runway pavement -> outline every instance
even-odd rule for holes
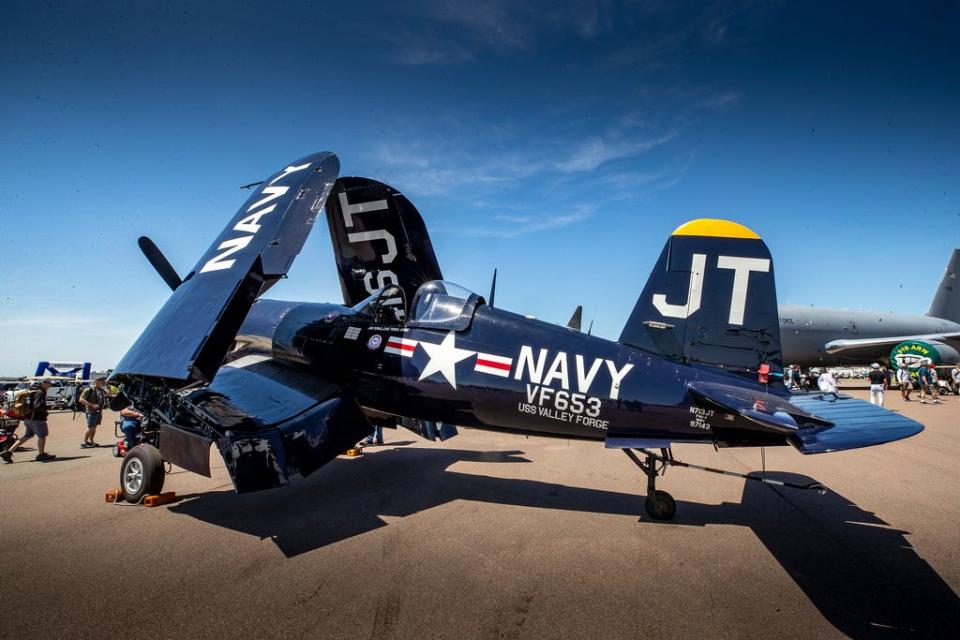
[[[14,464],[0,466],[0,537],[6,549],[0,571],[5,614],[0,619],[0,637],[518,638],[715,638],[960,637],[960,399],[952,395],[943,406],[906,404],[889,391],[887,405],[927,424],[927,430],[912,439],[863,450],[806,457],[787,447],[766,450],[767,475],[827,485],[826,496],[676,468],[658,483],[678,500],[678,515],[672,523],[650,522],[641,509],[645,479],[623,454],[592,443],[466,431],[446,443],[428,443],[403,430],[385,432],[388,443],[357,459],[340,458],[293,487],[256,494],[235,496],[217,455],[212,480],[175,470],[165,485],[186,499],[158,509],[104,503],[104,491],[117,485],[119,464],[108,448],[81,450],[82,416],[53,414],[48,450],[58,455],[57,462],[34,463],[32,451],[17,454]],[[744,473],[760,471],[760,451],[685,446],[674,449],[678,459]],[[106,445],[113,439],[109,418],[97,439]]]

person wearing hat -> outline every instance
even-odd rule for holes
[[[104,389],[106,378],[102,376],[96,378],[93,384],[84,389],[80,396],[79,401],[84,407],[87,425],[81,448],[95,448],[99,446],[94,440],[97,428],[102,422],[103,407],[106,403],[106,393]]]
[[[868,375],[870,383],[870,400],[871,404],[878,405],[882,407],[884,403],[884,386],[885,376],[878,363],[871,364],[871,370]]]
[[[46,380],[32,382],[27,391],[29,395],[27,402],[28,407],[24,418],[25,434],[7,450],[0,454],[0,458],[7,464],[12,463],[13,453],[36,434],[37,438],[37,451],[36,460],[42,462],[53,460],[56,456],[45,452],[45,444],[48,435],[46,393],[50,386],[50,382]]]

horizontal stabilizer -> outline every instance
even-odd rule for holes
[[[150,376],[182,381],[210,381],[214,376],[255,299],[287,272],[306,239],[335,182],[339,169],[339,161],[333,153],[325,152],[303,158],[274,174],[253,193],[174,292],[117,366],[113,376]]]
[[[789,433],[805,427],[822,427],[831,425],[829,421],[804,409],[779,396],[742,387],[718,383],[693,382],[688,384],[689,391],[701,404],[736,413],[756,423],[784,433]]]
[[[862,400],[842,395],[826,394],[798,394],[790,397],[790,403],[803,410],[812,413],[832,423],[829,428],[801,428],[788,436],[788,440],[801,452],[806,454],[830,452],[870,446],[901,439],[917,434],[923,430],[923,425],[913,420]]]

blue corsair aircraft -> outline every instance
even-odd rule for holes
[[[457,425],[508,432],[596,440],[626,453],[649,478],[645,509],[653,519],[671,519],[677,508],[672,496],[655,488],[658,475],[669,465],[692,466],[673,459],[671,445],[697,443],[720,447],[792,446],[802,453],[820,453],[874,445],[911,436],[923,430],[921,423],[841,394],[791,394],[781,382],[782,358],[772,260],[765,244],[756,233],[734,222],[703,219],[685,223],[671,235],[618,341],[610,341],[499,309],[482,297],[444,280],[422,219],[412,204],[392,187],[364,178],[338,178],[339,160],[331,153],[318,153],[292,163],[263,182],[183,280],[148,238],[139,240],[145,254],[174,292],[113,372],[124,387],[115,409],[131,403],[147,415],[157,444],[133,447],[123,459],[120,476],[125,498],[133,503],[163,487],[163,460],[209,477],[209,447],[217,445],[238,493],[282,486],[315,470],[372,432],[372,425],[403,426],[431,439],[455,436]],[[324,208],[337,260],[344,304],[276,301],[260,298],[288,269]]]

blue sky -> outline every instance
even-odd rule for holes
[[[0,216],[5,232],[0,238],[0,374],[31,374],[38,359],[91,359],[97,368],[112,367],[169,294],[135,246],[138,235],[149,234],[185,274],[249,194],[238,189],[313,151],[332,150],[340,155],[343,175],[368,175],[405,191],[424,215],[446,277],[485,293],[493,267],[499,267],[498,305],[564,323],[575,305],[584,304],[586,322],[595,313],[595,333],[616,339],[669,232],[691,217],[729,217],[760,232],[774,253],[780,302],[925,313],[952,248],[960,245],[960,52],[955,42],[958,3],[623,2],[469,1],[397,3],[288,3],[6,2],[0,40]],[[273,298],[340,301],[327,232],[318,224],[286,280],[270,291]],[[890,264],[895,252],[905,253],[902,268]]]

